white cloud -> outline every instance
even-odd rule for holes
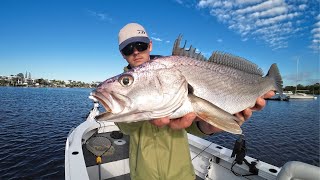
[[[248,41],[248,38],[243,38],[242,41],[244,42]]]
[[[151,37],[152,40],[159,41],[159,42],[164,41],[162,39],[154,37]]]
[[[300,10],[304,10],[308,7],[307,6],[306,4],[303,4],[299,5],[299,7]]]
[[[268,0],[270,1],[266,1],[260,4],[254,6],[250,6],[243,9],[239,9],[235,11],[238,13],[242,13],[241,14],[254,12],[267,10],[272,8],[275,7],[276,7],[284,3],[283,0]]]
[[[282,21],[293,19],[294,17],[299,16],[299,13],[293,13],[289,14],[286,14],[277,16],[270,18],[265,19],[257,20],[256,25],[259,26],[264,26],[274,24],[280,23]]]
[[[312,45],[308,46],[316,52],[320,52],[320,14],[315,17],[316,23],[314,25],[312,30],[311,31],[312,39],[311,44]]]
[[[287,13],[288,9],[285,7],[274,7],[276,8],[272,8],[264,11],[259,12],[255,12],[250,15],[251,17],[256,18],[270,17],[283,14],[286,13]]]
[[[299,36],[304,28],[307,22],[304,16],[306,9],[308,8],[307,1],[301,0],[228,0],[230,1],[222,0],[200,0],[197,7],[201,9],[208,8],[212,16],[216,17],[218,21],[228,26],[228,28],[240,34],[243,40],[253,39],[262,40],[274,49],[283,48],[288,47],[288,39],[293,36]],[[316,17],[320,19],[320,14]]]
[[[201,8],[205,8],[209,6],[214,7],[216,7],[221,6],[221,5],[220,1],[217,2],[205,0],[200,0],[200,3],[199,1],[198,6]],[[218,3],[220,4],[217,4]]]
[[[313,29],[312,29],[311,33],[320,33],[320,27],[318,27]]]
[[[107,14],[105,13],[99,13],[91,10],[87,10],[89,13],[90,14],[93,16],[97,17],[99,20],[103,21],[112,22],[113,19]]]
[[[177,3],[182,4],[183,4],[183,1],[181,0],[175,0]]]
[[[239,5],[241,5],[254,4],[262,2],[262,0],[236,0],[235,3]]]

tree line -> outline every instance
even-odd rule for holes
[[[19,86],[38,87],[78,87],[91,88],[95,88],[99,82],[95,82],[87,83],[80,81],[69,80],[66,82],[62,80],[49,80],[41,78],[37,79],[29,79],[24,77],[23,73],[20,73],[16,75],[11,75],[8,77],[0,76],[0,86],[15,86],[15,87]]]
[[[305,85],[299,84],[298,84],[296,89],[296,86],[286,86],[284,89],[284,91],[290,91],[294,92],[297,90],[295,89],[300,90],[304,90],[308,91],[304,93],[308,94],[312,94],[319,95],[320,93],[320,89],[319,91],[320,84],[318,83],[316,83],[312,85],[303,86]]]
[[[77,87],[96,88],[99,83],[100,82],[95,82],[87,83],[79,81],[69,80],[66,82],[62,80],[49,80],[51,81],[42,78],[38,79],[34,79],[33,81],[27,81],[23,74],[24,73],[20,73],[16,75],[11,75],[12,78],[9,79],[7,78],[0,77],[0,86],[22,86],[24,85],[20,82],[27,82],[28,87],[29,86],[36,86],[36,84],[41,87]],[[299,90],[307,90],[306,94],[312,94],[319,95],[320,93],[319,87],[320,87],[319,83],[314,83],[316,84],[304,86],[305,85],[299,84],[297,86],[298,91]],[[290,91],[295,92],[296,90],[296,86],[287,86],[282,90],[286,91]]]

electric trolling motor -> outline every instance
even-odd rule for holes
[[[234,145],[233,151],[231,157],[235,157],[235,161],[236,163],[241,165],[244,161],[249,168],[249,172],[253,173],[252,174],[244,175],[241,176],[256,175],[257,175],[259,170],[256,167],[257,162],[253,162],[249,163],[245,158],[246,154],[246,148],[244,136],[242,133],[236,141]]]
[[[239,139],[237,139],[234,145],[233,151],[231,157],[236,157],[235,162],[236,160],[236,163],[241,165],[243,163],[245,155],[246,155],[246,147],[244,137],[245,136],[241,134],[239,137]]]

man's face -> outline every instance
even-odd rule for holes
[[[152,43],[150,40],[150,44],[149,42],[147,49],[143,50],[143,51],[138,47],[132,46],[134,47],[133,50],[132,54],[128,55],[125,55],[122,51],[121,53],[124,59],[129,63],[131,67],[135,67],[140,65],[150,60],[150,53],[152,50]]]

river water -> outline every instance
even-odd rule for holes
[[[75,127],[85,120],[86,115],[92,107],[92,103],[88,96],[92,89],[58,88],[26,88],[0,87],[0,179],[64,179],[64,151],[66,138],[71,128]],[[272,101],[268,101],[267,105],[262,111],[256,112],[253,115],[242,127],[245,136],[247,148],[247,155],[277,166],[282,166],[285,162],[295,160],[300,161],[319,166],[320,143],[319,136],[319,96],[317,100],[292,100],[288,102]],[[227,133],[223,133],[206,138],[209,140],[228,148],[232,149],[237,136]]]

